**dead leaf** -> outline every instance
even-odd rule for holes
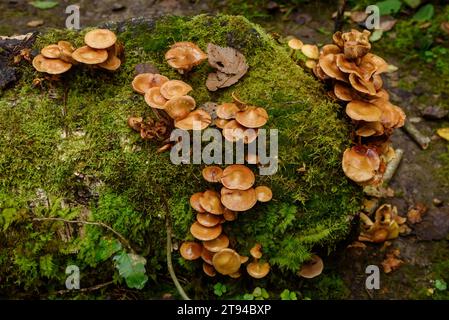
[[[381,264],[385,273],[389,273],[399,268],[404,262],[403,260],[398,259],[400,253],[399,249],[395,249],[388,253],[387,252],[386,258],[385,260],[381,262]]]
[[[390,31],[396,24],[397,22],[397,20],[392,17],[388,16],[386,17],[382,17],[382,18],[379,24],[379,29],[383,31],[384,32]]]
[[[40,19],[38,20],[32,20],[27,23],[27,26],[30,27],[34,28],[40,26],[44,24],[44,20]]]
[[[437,130],[437,134],[442,138],[448,141],[449,141],[449,128],[441,128]]]
[[[408,221],[412,224],[414,224],[418,223],[422,221],[422,216],[427,212],[427,208],[424,204],[420,203],[416,203],[412,208],[410,208],[407,214]]]
[[[366,246],[363,242],[357,241],[356,241],[351,244],[347,246],[347,249],[352,248],[356,248],[365,249],[366,247]]]
[[[352,12],[351,13],[350,18],[353,22],[357,23],[361,23],[366,20],[367,16],[368,16],[366,12],[364,11],[354,11]]]
[[[442,22],[440,26],[441,30],[442,30],[446,33],[449,34],[449,23],[447,20],[446,22]]]

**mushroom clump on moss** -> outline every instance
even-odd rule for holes
[[[189,71],[194,67],[200,64],[207,59],[207,54],[202,51],[197,45],[191,42],[177,42],[171,46],[169,50],[165,53],[165,58],[168,64],[172,67],[176,69],[179,73],[183,74]]]

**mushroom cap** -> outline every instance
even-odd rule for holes
[[[187,96],[182,96],[176,97],[170,100],[165,104],[164,109],[170,117],[175,120],[179,120],[183,119],[188,116],[191,111],[195,109],[196,105],[194,98]]]
[[[117,56],[113,55],[109,55],[107,60],[104,62],[99,64],[98,66],[109,71],[116,71],[120,66],[121,65],[121,61]]]
[[[382,110],[374,104],[367,102],[359,100],[353,100],[347,104],[346,109],[346,113],[351,119],[356,120],[361,120],[369,122],[380,121],[382,117]]]
[[[219,235],[217,238],[209,241],[205,241],[203,242],[203,246],[208,250],[212,252],[216,252],[220,251],[220,250],[228,247],[229,245],[229,238],[224,234]]]
[[[208,213],[198,213],[196,216],[197,221],[202,225],[206,227],[213,227],[217,225],[221,222],[221,220],[220,216]]]
[[[223,130],[226,125],[226,124],[230,122],[229,120],[221,119],[222,118],[218,118],[214,120],[214,125],[219,128]]]
[[[162,84],[161,89],[161,93],[165,98],[169,100],[176,97],[181,96],[187,95],[192,89],[192,87],[186,83],[180,80],[170,80]]]
[[[342,82],[336,82],[334,88],[334,93],[337,98],[343,101],[349,101],[356,100],[360,99],[359,94],[353,89],[347,85]]]
[[[212,260],[215,253],[212,252],[208,250],[203,246],[202,252],[201,253],[201,257],[203,260],[204,261],[209,264],[212,265]]]
[[[208,127],[212,121],[209,113],[201,109],[197,109],[189,113],[187,117],[181,120],[175,120],[175,127],[185,130],[202,130]]]
[[[371,95],[375,95],[377,91],[376,88],[374,81],[374,77],[376,77],[376,74],[371,80],[367,81],[366,81],[359,77],[354,73],[349,74],[349,81],[352,87],[356,90],[363,93]],[[379,84],[379,78],[377,78],[377,84]]]
[[[222,231],[222,227],[221,224],[219,224],[213,227],[206,227],[202,225],[197,221],[195,221],[190,228],[190,229],[191,234],[197,239],[203,241],[212,240],[216,238],[220,235]]]
[[[240,259],[240,255],[234,250],[226,248],[219,251],[214,255],[212,260],[214,268],[216,269],[216,271],[224,275],[228,275],[236,273],[239,269],[241,264]]]
[[[250,276],[254,278],[259,279],[264,277],[268,274],[270,270],[270,266],[268,262],[263,262],[256,261],[249,263],[247,266],[247,271]]]
[[[317,61],[309,59],[309,61],[308,59],[305,63],[305,66],[310,69],[316,68],[314,67],[317,65]]]
[[[144,96],[145,102],[151,107],[157,109],[165,109],[165,106],[168,100],[162,95],[160,91],[160,87],[153,87],[146,92]]]
[[[250,169],[244,165],[238,164],[228,166],[224,170],[221,178],[221,182],[226,188],[234,190],[246,190],[250,188],[254,185],[255,180],[255,176],[251,169]]]
[[[326,55],[322,55],[319,59],[319,65],[323,72],[328,76],[334,79],[336,79],[342,81],[347,82],[347,75],[344,74],[338,67],[336,63],[337,55],[331,53]]]
[[[183,258],[187,260],[194,260],[198,259],[201,255],[202,249],[202,245],[196,242],[186,241],[188,242],[183,242],[180,248],[180,253]]]
[[[260,163],[260,159],[258,155],[253,153],[247,153],[245,156],[245,161],[249,164],[253,164],[255,165]]]
[[[117,39],[116,35],[111,31],[107,29],[95,29],[86,33],[84,38],[84,42],[90,47],[94,49],[105,49],[110,47],[115,44],[115,43]]]
[[[319,50],[317,46],[315,45],[308,44],[304,44],[301,48],[302,53],[308,58],[310,59],[317,60],[319,59]]]
[[[344,45],[344,53],[347,59],[354,59],[363,57],[371,49],[371,45],[369,39],[371,32],[367,30],[361,32],[357,30],[353,29],[349,32],[343,33],[341,35],[341,39]]]
[[[365,122],[363,123],[357,128],[356,133],[359,136],[364,137],[368,137],[376,135],[382,135],[384,132],[384,128],[381,122],[375,121],[377,122]]]
[[[303,264],[299,272],[299,275],[305,278],[313,278],[321,274],[323,270],[324,266],[322,259],[318,256],[316,255],[312,255],[311,259]]]
[[[203,262],[203,270],[205,274],[211,277],[214,277],[216,274],[216,272],[213,266],[212,265],[207,263],[208,262]]]
[[[40,54],[33,59],[32,64],[35,69],[40,72],[44,72],[50,74],[61,74],[69,70],[72,66],[72,64],[66,62],[59,59],[50,59],[46,58]]]
[[[344,54],[336,54],[336,62],[337,66],[342,72],[347,73],[355,73],[358,77],[363,79],[367,81],[371,78],[376,71],[376,65],[365,59],[365,57],[360,60],[362,61],[358,64],[355,62],[346,58]]]
[[[191,42],[178,42],[171,46],[171,48],[165,53],[165,58],[170,66],[176,69],[183,71],[187,71],[191,70],[194,66],[198,65],[207,58],[207,54],[202,51],[197,45]]]
[[[129,117],[127,122],[129,127],[138,132],[140,132],[141,128],[141,125],[143,121],[143,118],[141,117]]]
[[[228,120],[231,119],[235,118],[236,113],[240,111],[240,108],[234,103],[224,103],[220,105],[219,105],[216,110],[216,113],[219,118]]]
[[[272,198],[272,191],[269,187],[265,186],[258,186],[255,188],[256,196],[257,200],[261,202],[267,202],[271,200]]]
[[[367,148],[363,147],[353,147],[345,150],[343,157],[342,164],[343,170],[346,176],[352,180],[358,183],[366,182],[370,180],[375,177],[376,173],[380,166],[381,161],[379,155],[372,149]]]
[[[135,76],[132,82],[132,86],[135,91],[141,94],[145,94],[148,90],[154,87],[161,87],[165,82],[169,81],[169,79],[163,75],[150,73],[143,73]]]
[[[242,264],[246,263],[249,259],[249,257],[245,256],[240,256],[240,258],[241,264]]]
[[[233,190],[223,187],[221,190],[221,200],[224,206],[229,209],[233,211],[245,211],[250,209],[256,204],[257,200],[255,190],[251,188],[247,190]]]
[[[250,250],[250,253],[252,257],[256,259],[260,259],[262,256],[261,245],[260,243],[256,243]]]
[[[237,278],[241,277],[241,272],[239,271],[236,272],[231,274],[229,274],[229,278],[230,277],[234,279],[238,279]]]
[[[199,200],[199,202],[202,208],[204,208],[207,212],[218,215],[224,214],[223,213],[224,208],[220,200],[220,196],[217,191],[211,190],[206,190],[203,194]]]
[[[61,48],[56,44],[52,44],[43,48],[40,53],[42,53],[40,54],[46,58],[53,59],[55,59],[60,58],[61,52]]]
[[[294,38],[288,41],[288,46],[293,49],[296,50],[300,50],[303,46],[304,45],[302,41],[296,38]]]
[[[394,105],[390,101],[383,99],[374,99],[370,101],[382,111],[382,116],[380,121],[384,127],[388,128],[392,128],[401,127],[404,123],[405,119],[405,115],[402,109]]]
[[[84,46],[77,49],[72,53],[72,57],[75,61],[86,64],[99,64],[104,62],[108,59],[108,55],[107,50],[101,49],[97,50],[92,48],[88,46]]]
[[[75,48],[70,42],[62,40],[63,41],[58,41],[57,46],[63,51],[67,51],[65,52],[71,53],[76,50],[75,49]]]
[[[257,128],[261,127],[267,123],[268,119],[268,114],[264,108],[252,106],[250,106],[245,109],[247,110],[237,112],[235,116],[235,120],[240,124],[248,128]]]
[[[223,128],[222,133],[226,140],[233,142],[236,142],[242,140],[246,145],[252,142],[257,139],[258,133],[258,129],[247,128],[238,123],[236,120],[229,120]]]
[[[237,213],[233,211],[226,208],[224,209],[223,218],[227,221],[233,221],[237,219]]]
[[[223,171],[220,167],[216,166],[206,166],[202,171],[202,175],[205,180],[209,182],[215,183],[216,182],[220,182],[221,176],[222,178]]]
[[[341,48],[334,44],[328,44],[326,45],[325,45],[321,48],[320,57],[325,55],[332,54],[337,54],[341,53]]]
[[[203,213],[207,211],[203,208],[201,206],[199,201],[203,194],[202,192],[200,192],[193,194],[190,198],[190,204],[194,210],[195,210],[200,213]]]

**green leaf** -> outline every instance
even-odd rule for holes
[[[125,279],[127,284],[129,288],[142,289],[148,280],[145,269],[146,259],[139,255],[122,251],[122,252],[114,256],[115,265],[118,270],[120,275]]]
[[[254,297],[261,297],[262,295],[262,289],[260,287],[256,287],[253,292]]]
[[[421,0],[403,0],[408,6],[412,8],[416,8],[421,4]]]
[[[297,300],[297,297],[296,292],[290,292],[290,300]]]
[[[214,288],[214,294],[218,296],[222,296],[224,292],[225,294],[227,291],[226,285],[223,284],[219,282],[215,284],[213,288]]]
[[[252,294],[248,294],[248,293],[244,295],[243,298],[245,300],[254,300],[254,296]]]
[[[95,259],[97,262],[101,262],[106,260],[112,256],[115,253],[122,249],[122,245],[121,244],[118,240],[104,237],[100,239],[98,246],[95,251]]]
[[[281,298],[281,300],[290,300],[290,291],[287,289],[283,290],[283,291],[280,296]]]
[[[266,299],[270,298],[269,297],[269,295],[267,291],[265,290],[267,289],[262,288],[261,293],[262,293],[262,297]]]
[[[376,3],[377,7],[378,5],[380,15],[389,15],[394,14],[400,11],[402,4],[400,0],[386,0]]]
[[[431,20],[434,15],[434,6],[431,4],[427,4],[419,9],[413,17],[412,20],[420,22],[423,22]]]
[[[381,39],[381,38],[383,34],[383,30],[379,30],[381,29],[377,30],[374,30],[369,39],[371,42],[375,42]]]
[[[45,10],[46,9],[50,9],[55,7],[59,4],[58,3],[57,1],[41,1],[37,0],[37,1],[30,2],[31,5],[39,9]]]
[[[435,282],[435,288],[441,291],[445,291],[447,288],[447,283],[443,280],[441,279],[437,279]]]

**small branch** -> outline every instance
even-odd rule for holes
[[[342,30],[344,18],[344,14],[346,7],[346,0],[340,0],[339,2],[339,6],[337,12],[334,25],[334,33]]]
[[[67,290],[60,290],[55,293],[57,294],[61,294],[61,295],[69,293],[70,293],[89,292],[98,290],[107,286],[114,283],[113,281],[109,281],[109,282],[104,283],[90,287],[86,288],[75,289]]]
[[[429,137],[423,135],[410,121],[406,120],[403,129],[423,150],[427,149],[431,140]]]

